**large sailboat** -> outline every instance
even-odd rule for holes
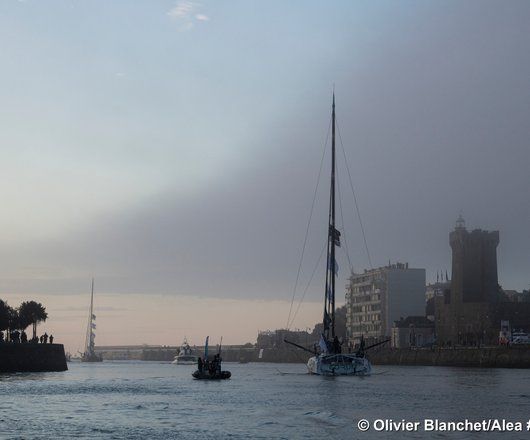
[[[362,340],[360,348],[354,353],[342,353],[341,345],[335,331],[335,280],[337,273],[337,264],[335,258],[336,247],[340,247],[340,233],[335,224],[335,188],[336,184],[335,153],[335,97],[333,93],[332,110],[331,179],[327,247],[327,259],[325,283],[325,294],[323,320],[323,331],[320,338],[319,347],[319,353],[315,352],[313,356],[308,360],[307,366],[309,374],[327,375],[331,376],[340,375],[369,375],[371,371],[371,365],[364,352],[364,340]]]
[[[95,353],[95,332],[96,326],[95,321],[96,317],[93,311],[94,285],[94,279],[92,279],[91,292],[91,296],[89,313],[85,345],[85,350],[81,356],[81,362],[102,362],[102,355]]]

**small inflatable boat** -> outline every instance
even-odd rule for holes
[[[211,375],[209,371],[203,371],[195,370],[192,374],[192,375],[195,379],[204,380],[219,380],[228,379],[232,376],[230,371],[221,371],[219,372],[217,371]]]

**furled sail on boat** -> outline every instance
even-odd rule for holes
[[[91,297],[88,321],[85,344],[85,350],[81,356],[81,362],[102,362],[102,355],[95,353],[95,332],[96,326],[95,319],[96,321],[96,316],[93,311],[94,285],[94,279],[92,279],[91,292]]]

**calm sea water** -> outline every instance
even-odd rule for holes
[[[530,419],[530,372],[526,370],[472,369],[433,367],[374,367],[374,375],[366,378],[350,377],[326,378],[306,375],[304,364],[224,364],[224,369],[232,370],[232,380],[218,382],[196,381],[190,376],[194,366],[177,366],[166,363],[144,362],[105,362],[101,364],[70,363],[68,372],[0,375],[0,438],[30,438],[179,439],[292,439],[423,438],[425,433],[404,433],[358,432],[357,421],[362,418],[371,421],[378,418],[415,421],[430,418],[452,421],[465,419],[478,420],[493,418],[521,421]],[[530,438],[530,433],[486,433],[476,434],[451,432],[428,435],[435,438]]]

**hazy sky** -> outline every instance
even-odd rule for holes
[[[266,1],[164,1],[0,0],[0,192],[3,210],[0,219],[0,296],[16,306],[24,298],[37,298],[51,307],[49,326],[58,325],[72,348],[84,330],[86,314],[71,312],[87,306],[90,277],[95,276],[100,307],[98,343],[134,343],[134,330],[119,338],[117,328],[139,328],[136,316],[145,311],[141,334],[164,334],[159,343],[178,343],[184,334],[203,341],[205,327],[174,323],[172,340],[168,327],[173,306],[175,321],[190,317],[215,324],[206,331],[233,335],[230,342],[253,340],[258,329],[272,328],[286,321],[311,202],[329,123],[332,86],[336,88],[338,120],[364,222],[369,249],[375,266],[398,260],[426,268],[429,281],[441,270],[450,270],[448,235],[461,211],[470,228],[499,229],[499,281],[505,288],[528,289],[530,260],[530,122],[530,3],[525,1],[353,2]],[[329,162],[327,155],[301,281],[301,294],[325,240]],[[344,166],[339,164],[345,228],[353,266],[360,271],[368,265]],[[323,265],[317,272],[295,326],[307,327],[320,319]],[[238,310],[243,331],[219,317],[221,305]],[[343,258],[339,283],[341,290],[349,269]],[[162,330],[157,312],[169,315]],[[124,312],[115,317],[110,311],[122,304]]]

